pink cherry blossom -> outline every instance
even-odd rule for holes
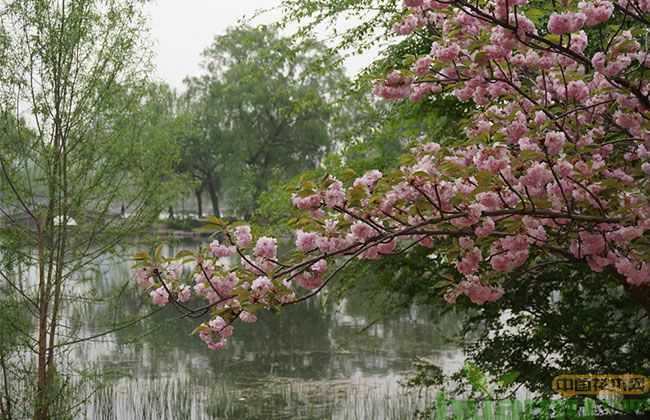
[[[437,46],[431,51],[435,56],[437,60],[443,63],[447,63],[453,61],[457,57],[460,52],[460,48],[457,44],[453,44],[448,46]]]
[[[483,222],[483,224],[475,229],[475,233],[478,239],[483,238],[488,236],[494,232],[495,228],[495,224],[493,220],[489,218],[486,218]]]
[[[351,227],[352,240],[358,242],[364,242],[368,238],[373,237],[376,233],[375,229],[368,223],[361,221],[356,221]]]
[[[455,303],[457,298],[462,294],[467,295],[473,303],[481,305],[489,301],[495,301],[501,298],[504,292],[501,287],[489,286],[482,284],[476,276],[470,276],[469,280],[461,283],[455,290],[449,290],[444,297],[449,303]]]
[[[248,323],[252,323],[256,322],[257,318],[254,314],[245,310],[244,310],[239,314],[239,318],[244,322]]]
[[[277,242],[276,238],[264,237],[258,239],[254,249],[255,256],[258,258],[271,259],[275,259],[277,255]]]
[[[339,206],[343,206],[346,196],[345,192],[343,189],[343,185],[341,181],[335,181],[328,187],[324,194],[323,201],[327,207],[332,208]]]
[[[147,268],[148,267],[140,266],[136,268],[136,272],[135,274],[137,282],[144,288],[148,288],[150,286],[154,284],[154,282],[151,277],[151,274]]]
[[[429,72],[431,64],[433,60],[431,57],[426,56],[418,59],[411,68],[410,70],[420,76],[425,75]]]
[[[620,244],[628,244],[633,240],[643,235],[643,229],[633,226],[625,226],[627,227],[622,227],[606,234],[607,239],[616,242]]]
[[[313,194],[305,197],[299,197],[294,195],[292,199],[293,204],[299,209],[304,210],[316,209],[320,204],[320,196],[317,194]]]
[[[251,243],[253,239],[251,232],[250,226],[245,225],[243,226],[239,226],[235,228],[235,232],[234,234],[236,241],[237,246],[241,247],[245,247]]]
[[[153,303],[157,305],[162,307],[166,305],[168,303],[169,299],[169,295],[163,286],[160,287],[150,292],[150,295],[153,301]]]
[[[220,244],[219,240],[215,240],[209,244],[210,248],[213,254],[217,257],[227,257],[233,254],[234,251],[229,247],[224,246]]]
[[[316,274],[320,276],[324,275],[327,270],[328,266],[327,261],[323,259],[321,259],[310,267],[310,270]]]
[[[621,257],[615,264],[617,272],[626,277],[627,282],[633,285],[638,286],[650,282],[650,265],[645,262],[635,262],[626,257]]]
[[[566,140],[565,133],[554,131],[546,133],[544,144],[546,147],[549,155],[554,155],[560,152],[562,149]]]
[[[545,185],[553,180],[552,172],[548,169],[548,165],[544,162],[538,163],[532,165],[528,170],[525,176],[520,177],[520,182],[524,185],[530,187],[540,187]]]
[[[256,278],[253,282],[251,286],[251,290],[260,291],[268,291],[273,288],[273,283],[267,277],[263,276]]]
[[[317,235],[312,232],[305,232],[301,230],[296,230],[296,240],[295,245],[301,250],[305,252],[313,250],[316,246],[316,241]]]
[[[181,264],[177,262],[169,262],[164,265],[163,275],[170,280],[178,280],[181,276],[183,269]]]
[[[385,99],[403,99],[408,97],[410,92],[410,88],[412,84],[412,78],[405,76],[398,72],[393,72],[383,81],[378,83],[373,86],[373,94],[381,97]]]
[[[479,264],[482,259],[482,255],[480,250],[475,247],[470,250],[464,254],[463,258],[455,265],[458,271],[466,276],[472,275],[478,270]]]
[[[596,25],[609,19],[614,10],[614,5],[608,1],[599,0],[589,1],[590,2],[582,1],[578,3],[578,7],[586,17],[585,21],[586,25]]]
[[[575,13],[569,12],[562,13],[555,13],[551,14],[548,24],[548,30],[550,33],[560,35],[571,32],[575,32],[581,29],[585,25],[587,18],[584,13],[580,12]]]
[[[577,4],[536,2],[535,8],[523,7],[525,0],[497,0],[476,3],[471,9],[457,1],[405,0],[406,9],[395,30],[427,44],[431,53],[412,61],[386,63],[391,72],[375,81],[373,93],[383,99],[420,101],[426,98],[456,98],[469,112],[460,132],[400,131],[398,140],[408,145],[403,156],[383,173],[372,169],[353,181],[326,176],[307,190],[298,187],[293,195],[296,250],[278,254],[276,237],[256,237],[253,250],[242,250],[241,264],[231,267],[223,258],[238,250],[215,241],[191,254],[196,263],[189,274],[166,258],[157,255],[141,263],[134,276],[145,289],[163,283],[178,301],[190,299],[190,289],[181,278],[195,279],[195,298],[210,306],[210,321],[199,325],[199,337],[212,349],[222,348],[233,332],[234,321],[253,322],[257,310],[275,310],[319,293],[351,258],[377,260],[398,252],[408,259],[411,248],[424,247],[435,256],[452,263],[462,280],[448,288],[443,298],[451,303],[464,295],[477,306],[500,299],[506,278],[524,282],[548,281],[537,275],[537,268],[559,263],[587,267],[596,273],[614,277],[626,286],[619,291],[632,297],[647,294],[650,272],[647,245],[650,228],[650,205],[647,200],[650,172],[650,129],[646,118],[649,88],[643,70],[650,62],[645,46],[643,18],[650,9],[650,0],[619,0],[614,21],[614,3],[603,0],[582,0]],[[254,243],[250,227],[244,225],[225,233],[241,248]],[[149,292],[154,303],[163,306],[170,298],[163,286]],[[622,19],[626,22],[619,32],[607,30]],[[429,107],[421,104],[411,107],[425,113]],[[549,16],[547,28],[535,26]],[[582,29],[586,26],[603,25],[599,28]]]
[[[612,77],[617,75],[630,66],[632,59],[630,56],[624,55],[619,55],[609,58],[602,52],[596,52],[592,59],[592,64],[597,71],[605,76]]]
[[[187,285],[182,285],[180,286],[179,287],[178,297],[177,299],[178,301],[183,303],[188,301],[191,295],[191,290],[189,286]]]
[[[586,84],[583,80],[579,80],[575,81],[570,81],[567,85],[566,90],[566,94],[567,98],[574,99],[578,102],[581,103],[585,102],[589,96],[589,90]]]
[[[393,30],[400,35],[409,35],[418,27],[420,23],[415,15],[409,15],[401,21],[397,23],[393,26]]]
[[[374,189],[377,183],[383,176],[381,172],[377,170],[371,170],[363,175],[362,177],[356,179],[353,184],[354,187],[360,186],[364,186],[366,189],[370,190]]]

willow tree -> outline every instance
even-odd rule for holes
[[[35,278],[20,281],[10,272],[4,272],[1,281],[13,290],[29,311],[30,328],[25,333],[30,337],[31,349],[35,354],[35,372],[33,400],[33,416],[40,419],[61,416],[76,404],[63,398],[72,381],[61,360],[67,346],[78,340],[73,329],[62,332],[62,315],[67,299],[80,289],[69,287],[121,240],[157,217],[163,201],[170,200],[176,182],[171,168],[177,152],[163,127],[171,122],[160,116],[156,92],[147,86],[148,54],[144,44],[146,29],[138,0],[83,0],[67,1],[22,0],[2,2],[0,13],[2,28],[0,39],[0,99],[2,118],[0,165],[0,206],[5,237],[18,238],[10,248],[3,242],[2,254],[21,253],[35,269]],[[17,378],[32,381],[29,377]]]
[[[244,213],[250,213],[260,192],[264,190],[271,179],[284,179],[317,165],[324,154],[332,146],[332,107],[341,82],[345,79],[340,66],[328,67],[327,71],[321,71],[320,63],[325,57],[325,47],[311,38],[295,41],[280,36],[271,27],[252,27],[229,28],[224,35],[215,37],[213,43],[203,53],[203,76],[188,80],[188,93],[186,98],[192,106],[196,123],[192,135],[188,135],[184,159],[185,165],[206,188],[210,195],[214,214],[220,214],[220,199],[227,198],[232,208]]]

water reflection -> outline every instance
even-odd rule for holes
[[[322,299],[287,307],[278,315],[261,313],[256,324],[238,324],[234,335],[222,351],[211,352],[195,337],[188,336],[198,321],[182,318],[169,306],[145,321],[97,340],[77,345],[72,353],[73,363],[103,371],[115,370],[116,378],[112,385],[94,393],[86,412],[88,418],[148,419],[153,418],[187,419],[226,418],[411,418],[414,410],[426,403],[429,396],[408,395],[398,384],[409,372],[415,357],[423,357],[451,370],[458,367],[462,360],[458,351],[446,344],[437,327],[442,326],[451,332],[459,322],[451,315],[433,322],[426,312],[416,309],[395,319],[375,324],[362,333],[358,332],[370,321],[364,299],[356,298],[333,304]],[[128,265],[116,257],[101,262],[101,283],[81,285],[109,294],[131,277]],[[77,303],[72,308],[72,317],[81,316],[90,325],[104,324],[115,316],[117,308],[104,303]],[[131,287],[119,293],[119,317],[146,313],[154,308],[144,302],[138,289]],[[91,335],[102,330],[82,327],[81,336]]]

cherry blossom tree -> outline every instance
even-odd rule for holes
[[[394,170],[383,173],[375,170],[359,175],[347,169],[315,181],[302,180],[293,197],[296,213],[289,221],[295,228],[295,251],[280,259],[276,238],[254,235],[249,226],[241,222],[230,225],[211,217],[207,229],[214,232],[214,242],[196,252],[184,251],[174,256],[137,254],[136,278],[159,306],[171,304],[187,315],[207,320],[196,328],[200,337],[212,349],[222,348],[232,334],[234,321],[254,322],[257,310],[274,310],[315,296],[355,258],[375,260],[392,253],[408,254],[413,247],[424,247],[454,266],[464,281],[443,280],[440,286],[444,299],[452,304],[463,295],[478,305],[496,301],[504,294],[501,284],[505,276],[517,272],[522,281],[532,282],[546,267],[564,264],[613,275],[619,288],[650,314],[650,256],[648,252],[650,223],[650,160],[650,89],[647,72],[650,65],[646,42],[650,2],[643,0],[560,2],[538,2],[523,0],[468,1],[405,0],[405,11],[393,28],[399,35],[425,37],[432,43],[430,55],[409,58],[375,83],[373,92],[384,99],[421,101],[432,95],[450,95],[476,105],[476,110],[455,143],[442,145],[434,139],[422,138],[411,143]],[[192,293],[204,301],[199,306],[189,299]]]

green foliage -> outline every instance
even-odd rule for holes
[[[278,24],[282,29],[290,23],[298,22],[300,26],[296,34],[298,38],[313,35],[316,31],[324,29],[330,33],[334,42],[332,50],[337,51],[341,54],[357,54],[375,47],[383,47],[390,37],[388,35],[395,21],[395,15],[403,12],[401,2],[394,0],[334,0],[325,2],[318,0],[284,0],[280,7],[283,18]],[[354,22],[354,24],[342,26],[341,21]]]
[[[460,124],[468,109],[466,105],[460,103],[453,97],[437,97],[418,103],[407,101],[396,103],[377,102],[370,99],[364,94],[355,94],[350,96],[350,108],[358,111],[348,129],[344,131],[345,144],[342,149],[342,161],[346,166],[354,169],[361,173],[371,169],[385,171],[395,168],[399,157],[408,143],[423,136],[443,144],[453,141],[459,141],[457,135],[454,140],[451,136],[460,132]]]
[[[254,28],[244,26],[228,29],[225,35],[215,37],[213,44],[203,52],[204,76],[188,79],[188,94],[184,97],[182,106],[193,126],[184,137],[183,170],[191,174],[198,181],[200,189],[207,189],[212,201],[214,214],[219,215],[220,200],[224,200],[233,214],[251,214],[257,198],[270,182],[286,180],[300,172],[315,167],[332,145],[331,121],[334,107],[333,99],[339,95],[341,83],[345,80],[341,68],[335,66],[324,73],[318,64],[325,52],[323,45],[311,39],[296,41],[281,37],[270,27],[261,26]]]
[[[492,393],[488,385],[488,381],[485,375],[478,367],[467,361],[465,361],[463,368],[463,372],[465,376],[474,390],[484,395],[490,398]]]
[[[476,391],[485,394],[485,383],[476,372],[482,372],[493,390],[502,393],[522,385],[543,398],[553,396],[550,384],[553,377],[562,373],[627,373],[650,374],[650,355],[646,344],[650,338],[650,331],[646,324],[647,316],[636,302],[630,299],[615,281],[593,273],[585,267],[580,269],[557,266],[532,276],[524,270],[513,273],[507,282],[504,296],[499,302],[483,305],[479,310],[463,297],[453,308],[441,299],[440,295],[445,289],[445,276],[454,272],[439,257],[426,258],[431,251],[414,249],[405,255],[389,256],[372,263],[358,262],[346,273],[345,280],[337,292],[343,296],[363,291],[371,294],[370,307],[377,308],[378,316],[384,317],[407,310],[414,304],[428,306],[436,317],[453,309],[465,312],[468,316],[463,329],[450,337],[455,342],[461,343],[472,367],[465,368],[465,377]],[[430,386],[424,381],[418,381],[424,368],[419,368],[410,385]],[[465,390],[462,385],[457,392]]]
[[[252,221],[258,225],[271,226],[281,234],[293,234],[294,228],[287,223],[287,215],[292,214],[294,210],[291,198],[292,194],[295,192],[295,188],[303,178],[319,178],[322,174],[323,170],[317,171],[317,170],[302,174],[293,178],[288,182],[279,182],[269,185],[265,191],[261,193],[257,201],[257,207],[253,216]]]
[[[625,294],[615,280],[600,274],[594,274],[585,268],[578,269],[559,266],[546,269],[533,278],[526,276],[519,277],[513,276],[502,301],[497,305],[487,307],[468,322],[465,332],[478,326],[485,331],[480,340],[467,344],[467,350],[475,363],[494,378],[513,370],[521,372],[515,381],[542,396],[551,396],[550,382],[553,377],[562,373],[604,373],[613,374],[632,373],[650,375],[650,350],[647,345],[650,335],[645,312]]]
[[[101,298],[101,292],[88,281],[98,270],[96,262],[115,249],[118,244],[139,234],[150,233],[163,206],[177,195],[183,181],[174,170],[180,150],[174,136],[175,119],[172,114],[172,93],[166,86],[152,84],[146,79],[151,69],[144,39],[148,33],[140,2],[136,0],[111,0],[101,3],[91,0],[47,2],[33,0],[5,2],[0,18],[2,25],[0,44],[0,219],[3,259],[12,252],[23,259],[12,259],[0,277],[0,286],[8,300],[1,307],[11,308],[14,300],[27,309],[25,328],[17,329],[23,341],[13,342],[19,355],[32,350],[36,355],[24,367],[17,358],[5,359],[11,361],[9,380],[25,398],[17,400],[20,417],[33,416],[40,419],[72,417],[79,406],[79,390],[90,379],[65,363],[68,343],[74,342],[86,320],[83,315],[62,317],[69,299]],[[0,324],[18,326],[13,311],[0,313]]]

